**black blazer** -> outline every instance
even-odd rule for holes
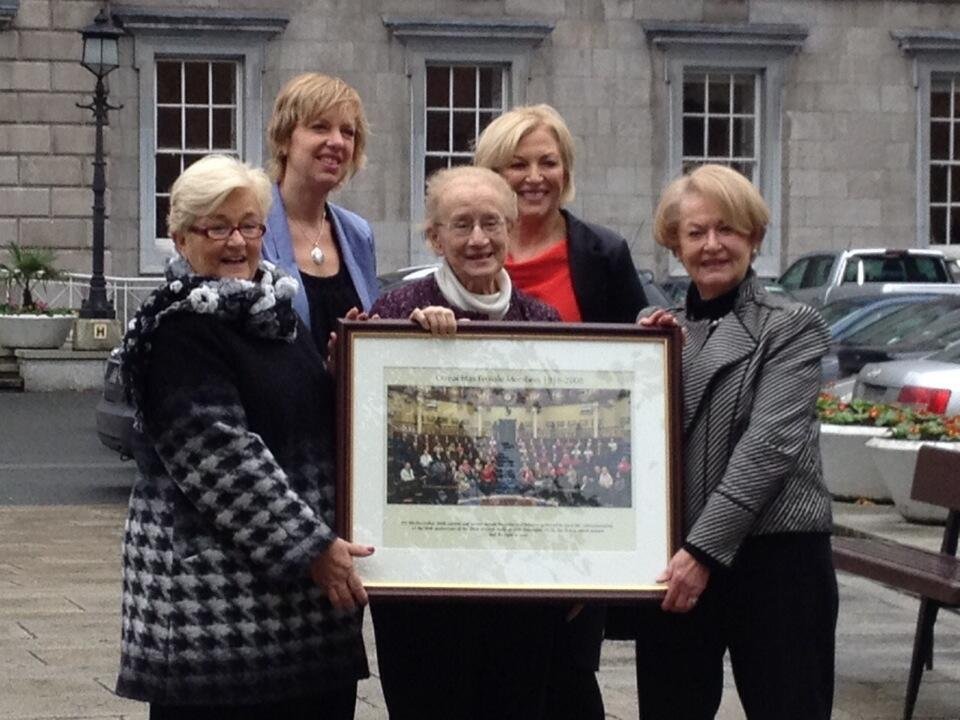
[[[582,221],[567,210],[561,210],[567,225],[570,272],[575,296],[584,322],[634,323],[640,310],[647,306],[647,300],[625,239],[608,228]]]

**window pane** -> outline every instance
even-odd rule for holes
[[[184,64],[185,82],[185,101],[188,103],[203,103],[205,104],[209,102],[208,82],[208,63],[188,62]]]
[[[445,157],[427,156],[425,163],[425,177],[429,180],[430,175],[437,170],[448,167],[447,161]]]
[[[953,206],[950,211],[950,216],[949,241],[948,239],[949,244],[960,244],[960,207],[956,206]]]
[[[177,149],[181,148],[181,112],[180,108],[157,108],[157,115],[156,142],[158,148],[173,148]]]
[[[683,121],[683,143],[682,154],[687,157],[693,156],[701,158],[704,154],[704,119],[697,117],[686,117]]]
[[[685,78],[683,85],[683,113],[704,113],[704,98],[706,90],[704,75],[691,75],[689,80]]]
[[[235,126],[234,109],[223,109],[217,108],[212,111],[213,121],[212,148],[217,149],[225,149],[230,150],[236,148]]]
[[[481,133],[490,123],[491,121],[497,117],[498,113],[492,112],[479,112],[479,127],[478,129]]]
[[[932,159],[949,159],[949,132],[950,124],[946,122],[932,122],[930,132],[930,155]]]
[[[756,163],[752,162],[733,162],[728,165],[741,174],[755,184],[757,182],[756,173]]]
[[[197,109],[187,108],[185,112],[185,120],[186,124],[185,133],[185,148],[209,148],[209,118],[207,109]]]
[[[429,151],[445,151],[449,150],[449,128],[448,123],[449,113],[436,111],[427,111],[426,138],[426,149]]]
[[[950,118],[950,82],[940,83],[934,83],[931,90],[931,118]]]
[[[486,67],[479,70],[479,106],[485,108],[492,108],[499,109],[503,107],[502,96],[502,70],[498,68]]]
[[[166,196],[160,196],[156,197],[155,214],[156,221],[155,226],[155,237],[161,238],[168,237],[167,226],[167,216],[169,212],[169,198]]]
[[[470,151],[472,143],[476,136],[475,129],[475,114],[472,112],[455,112],[453,115],[453,151]]]
[[[953,152],[950,159],[956,160],[960,160],[960,122],[955,122],[953,125]]]
[[[946,241],[946,208],[931,208],[930,213],[930,244],[944,244]]]
[[[960,166],[951,166],[951,175],[950,192],[951,200],[954,204],[960,202]]]
[[[180,155],[171,153],[159,153],[156,157],[156,172],[155,179],[156,191],[159,193],[168,193],[173,183],[180,173]]]
[[[158,62],[156,68],[157,102],[162,104],[171,103],[181,103],[181,64],[178,62]]]
[[[453,67],[453,81],[454,107],[472,108],[476,107],[476,71],[475,67]]]
[[[213,102],[217,104],[236,104],[236,65],[232,63],[212,63],[212,70],[213,94]]]
[[[710,117],[708,127],[708,157],[729,157],[730,148],[729,137],[730,124],[727,117],[720,118]]]
[[[183,155],[184,169],[190,167],[194,163],[203,158],[206,155],[203,153],[192,153]]]
[[[727,78],[724,76],[711,75],[709,78],[709,109],[710,113],[717,113],[726,114],[730,112],[730,104],[729,100],[730,86]]]
[[[947,166],[943,165],[931,165],[930,172],[930,201],[939,203],[946,202],[948,197],[947,188]]]
[[[752,157],[754,153],[754,123],[752,118],[734,118],[733,123],[734,134],[733,135],[733,156],[738,157]]]
[[[734,105],[733,112],[739,114],[754,114],[755,110],[754,90],[755,86],[755,80],[753,76],[747,75],[739,75],[734,77]]]
[[[470,165],[472,162],[472,158],[469,156],[453,156],[449,158],[450,167],[454,167],[466,165]]]
[[[449,67],[426,66],[426,104],[430,107],[449,107]]]

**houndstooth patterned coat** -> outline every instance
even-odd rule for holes
[[[820,359],[827,349],[828,335],[823,321],[816,309],[767,293],[752,272],[741,285],[732,311],[715,324],[708,320],[692,321],[679,312],[677,317],[686,330],[683,354],[685,544],[697,555],[704,554],[721,565],[730,566],[746,536],[787,532],[829,532],[831,528],[830,496],[823,483],[815,402],[820,386]]]
[[[136,382],[146,438],[136,453],[140,474],[131,494],[123,544],[122,651],[117,691],[120,695],[159,704],[223,705],[274,701],[341,688],[368,674],[360,630],[361,614],[335,611],[309,577],[309,563],[333,541],[332,388],[308,333],[276,333],[276,328],[297,326],[293,313],[279,324],[262,315],[289,309],[289,298],[274,305],[255,292],[230,313],[223,313],[222,291],[219,307],[191,308],[183,304],[153,314],[163,322],[141,322],[152,331],[139,337],[141,372],[128,376]]]

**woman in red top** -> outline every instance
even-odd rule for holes
[[[610,229],[582,221],[561,207],[574,198],[573,139],[561,116],[548,104],[517,108],[497,117],[478,138],[474,164],[493,169],[506,179],[517,195],[519,212],[518,230],[505,265],[515,287],[555,307],[566,322],[633,322],[646,299],[626,241]]]

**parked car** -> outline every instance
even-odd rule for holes
[[[857,374],[867,363],[922,357],[943,349],[953,342],[960,339],[960,296],[944,296],[930,301],[908,305],[877,322],[848,337],[837,349],[840,376]]]
[[[780,276],[779,283],[797,299],[818,307],[836,299],[856,295],[896,292],[941,292],[960,293],[960,284],[956,283],[946,258],[940,251],[921,249],[891,249],[876,248],[836,251],[818,251],[801,256]]]
[[[909,304],[930,301],[932,297],[928,294],[903,294],[896,293],[885,295],[856,296],[833,301],[820,308],[820,312],[828,326],[832,341],[841,341],[860,330]]]
[[[867,364],[859,371],[853,391],[853,398],[886,403],[896,402],[917,407],[931,412],[952,415],[960,413],[960,342],[954,342],[945,349],[918,360],[905,360]]]
[[[117,452],[123,457],[128,458],[132,457],[134,410],[124,399],[124,389],[120,373],[120,347],[110,353],[105,367],[103,392],[96,408],[96,427],[98,437],[103,445]]]
[[[672,276],[658,283],[659,287],[670,297],[672,306],[680,306],[684,305],[691,278],[687,276]],[[780,284],[776,278],[761,275],[760,279],[765,289],[769,292],[776,294],[785,294],[791,297],[793,296]]]

